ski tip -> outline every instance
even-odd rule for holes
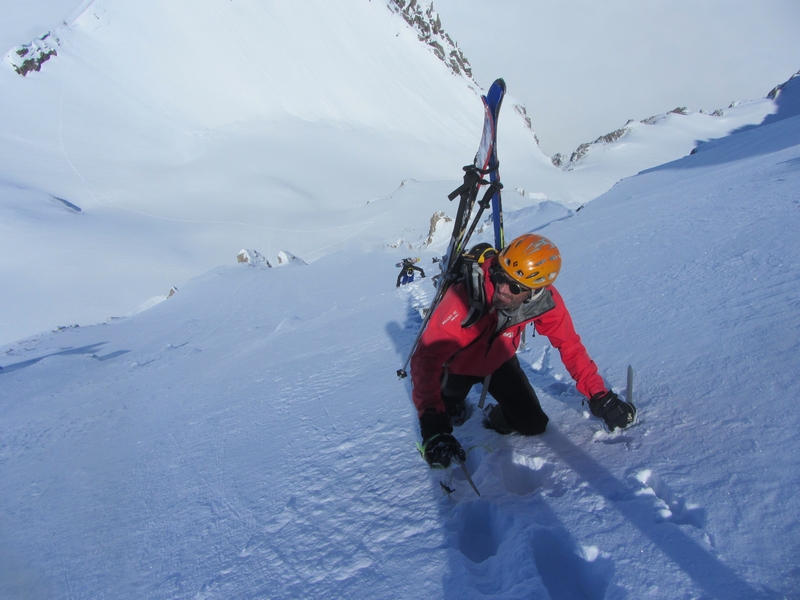
[[[495,80],[494,84],[500,86],[505,92],[506,88],[506,84],[503,78],[499,78]]]

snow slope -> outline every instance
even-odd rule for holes
[[[230,260],[242,248],[252,248],[273,259],[283,249],[310,261],[347,247],[363,233],[385,239],[419,226],[419,214],[401,205],[392,208],[391,230],[378,232],[371,201],[390,198],[402,181],[445,182],[436,191],[456,187],[461,167],[472,159],[480,135],[482,112],[473,81],[453,75],[398,14],[388,11],[386,2],[357,0],[286,2],[121,2],[117,0],[48,0],[30,6],[12,2],[0,36],[9,46],[0,66],[0,278],[5,313],[0,323],[0,344],[63,325],[92,323],[135,313],[193,277]],[[746,124],[757,124],[774,109],[771,101],[758,102],[750,112],[726,112],[725,117],[697,116],[646,129],[603,153],[591,151],[584,166],[569,173],[556,169],[535,142],[535,123],[547,115],[531,115],[533,130],[527,127],[513,94],[518,82],[508,80],[510,93],[500,119],[500,161],[509,209],[527,208],[546,198],[573,210],[611,187],[619,179],[688,153],[699,139],[721,136]],[[21,50],[56,52],[23,78],[13,69],[22,63]]]
[[[102,598],[682,598],[794,598],[800,590],[800,499],[795,434],[800,424],[796,406],[800,276],[797,242],[800,175],[800,118],[795,115],[701,146],[697,153],[625,180],[577,213],[527,210],[506,214],[508,236],[536,229],[560,245],[565,264],[558,283],[584,341],[610,385],[623,393],[625,366],[635,367],[634,397],[641,414],[635,427],[609,435],[589,413],[547,341],[534,337],[519,356],[552,421],[540,438],[502,437],[482,429],[476,414],[455,434],[470,451],[468,464],[482,497],[474,495],[459,472],[430,471],[416,453],[417,425],[407,382],[394,377],[421,321],[415,308],[433,297],[430,277],[395,290],[396,263],[409,249],[349,247],[302,266],[268,269],[229,264],[207,272],[149,311],[104,324],[39,335],[0,348],[0,558],[0,596],[11,597]],[[443,185],[416,183],[398,191],[398,197],[428,185],[437,195]],[[421,254],[423,268],[429,266],[436,244]],[[443,479],[456,490],[449,498],[439,485]]]

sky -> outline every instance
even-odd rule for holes
[[[569,154],[579,145],[622,127],[630,119],[639,120],[683,106],[696,111],[726,108],[731,102],[763,98],[774,86],[800,70],[800,4],[794,0],[679,0],[672,2],[630,0],[551,2],[540,0],[434,0],[445,30],[455,39],[471,63],[477,83],[487,88],[496,77],[505,77],[509,93],[524,103],[543,150],[551,156],[557,152]]]

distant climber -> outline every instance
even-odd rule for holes
[[[397,287],[413,282],[415,277],[414,272],[419,271],[422,278],[426,277],[423,269],[414,265],[421,259],[417,258],[404,258],[401,262],[396,264],[396,266],[401,268],[401,271],[398,276],[396,286]]]

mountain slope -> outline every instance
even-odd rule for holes
[[[204,4],[143,2],[133,6],[112,0],[97,0],[67,26],[56,29],[46,38],[57,54],[22,78],[11,65],[20,56],[12,49],[0,67],[4,95],[0,101],[0,210],[3,214],[2,254],[7,258],[1,276],[9,317],[0,336],[4,342],[59,325],[94,322],[135,311],[141,303],[212,267],[230,261],[241,248],[254,248],[271,257],[283,249],[315,259],[364,227],[351,222],[352,209],[396,187],[404,178],[439,179],[471,158],[480,133],[481,105],[468,80],[453,75],[417,38],[416,32],[383,4],[348,0],[293,5],[245,1]],[[55,196],[82,210],[69,212]]]
[[[474,415],[455,435],[471,450],[468,463],[482,495],[478,498],[459,474],[429,470],[413,449],[419,434],[407,384],[394,377],[420,323],[416,307],[433,297],[429,278],[395,290],[396,263],[408,250],[383,247],[366,252],[350,248],[303,266],[264,270],[243,266],[219,267],[190,282],[170,299],[129,319],[38,336],[0,349],[0,448],[1,590],[7,595],[70,597],[322,598],[373,597],[488,598],[792,597],[800,587],[796,566],[800,530],[797,456],[789,451],[798,428],[796,368],[800,263],[797,253],[800,117],[793,117],[709,144],[696,154],[624,181],[579,212],[555,222],[526,210],[507,214],[508,236],[537,229],[560,245],[565,262],[558,283],[586,346],[611,386],[623,393],[625,367],[633,363],[639,422],[629,430],[608,435],[588,412],[547,340],[533,338],[519,357],[552,421],[545,435],[532,439],[488,433]],[[439,485],[442,479],[457,491],[449,498]]]
[[[472,160],[480,134],[482,107],[462,54],[446,34],[430,4],[347,0],[297,4],[248,0],[204,3],[102,0],[63,3],[65,15],[78,11],[66,24],[10,47],[0,66],[0,256],[0,285],[5,301],[0,344],[68,324],[88,324],[135,313],[211,267],[230,263],[243,247],[273,258],[284,250],[310,261],[353,245],[417,242],[434,211],[453,211],[442,194],[406,206],[409,188],[394,194],[401,182],[435,182],[436,194],[455,188],[463,165]],[[522,105],[512,97],[516,82],[511,81],[499,127],[501,172],[506,188],[504,203],[510,210],[534,207],[545,198],[573,210],[610,188],[621,178],[687,153],[701,134],[703,140],[758,121],[775,107],[769,99],[745,116],[705,117],[713,125],[652,128],[662,132],[610,147],[601,161],[593,151],[581,167],[565,174],[539,148]],[[28,60],[34,60],[38,71],[16,72]],[[531,123],[547,115],[529,115]]]

